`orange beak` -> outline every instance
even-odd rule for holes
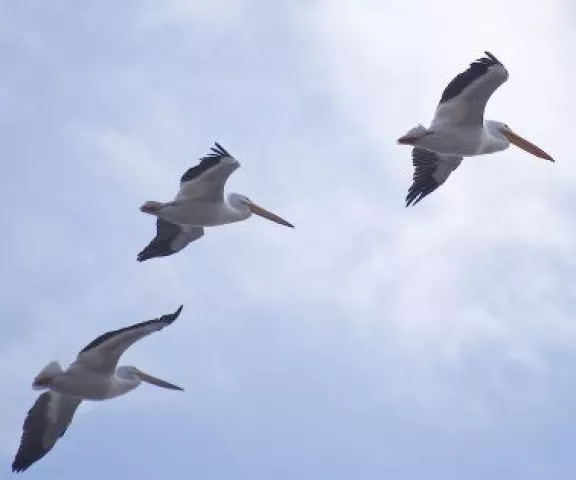
[[[248,207],[252,213],[267,219],[278,224],[288,227],[293,228],[295,227],[293,225],[277,215],[273,213],[250,201],[248,201],[247,204]]]
[[[540,158],[548,160],[554,162],[554,159],[547,153],[535,145],[514,132],[510,128],[506,127],[501,130],[501,131],[504,136],[513,144],[527,152]]]

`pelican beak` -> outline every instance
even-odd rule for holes
[[[246,203],[248,207],[252,213],[267,219],[273,222],[292,228],[295,227],[290,223],[278,216],[271,212],[248,200]]]
[[[527,152],[540,158],[548,160],[554,162],[554,159],[548,154],[538,147],[514,132],[508,127],[504,127],[501,131],[504,136],[513,144]]]
[[[183,391],[184,389],[180,387],[145,373],[135,368],[136,375],[143,381],[162,388],[173,390],[178,390]]]

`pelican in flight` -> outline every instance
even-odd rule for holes
[[[47,454],[64,434],[69,426],[76,410],[83,400],[106,400],[125,394],[139,386],[142,381],[171,390],[183,390],[182,388],[147,374],[132,366],[123,366],[116,368],[121,355],[135,342],[152,333],[160,330],[174,322],[184,307],[180,306],[174,313],[103,334],[87,345],[78,355],[76,359],[65,372],[56,360],[51,362],[34,378],[32,388],[38,390],[48,390],[40,395],[28,413],[23,426],[23,431],[19,448],[12,465],[12,471],[17,472],[24,471]]]
[[[504,65],[491,53],[485,52],[486,56],[473,62],[468,69],[454,78],[448,85],[444,91],[429,129],[421,125],[414,127],[405,135],[398,139],[398,144],[415,146],[412,152],[413,164],[415,168],[413,183],[406,197],[406,206],[414,205],[438,188],[460,164],[464,157],[494,153],[507,149],[511,143],[531,154],[543,159],[554,161],[552,157],[541,149],[516,133],[506,124],[498,121],[484,120],[484,111],[488,100],[498,87],[508,80],[508,73]]]
[[[141,262],[151,258],[171,255],[183,249],[190,243],[204,236],[204,227],[216,226],[245,220],[255,214],[279,224],[293,228],[292,224],[251,201],[248,197],[235,193],[224,196],[224,186],[230,176],[241,164],[216,142],[216,147],[211,148],[212,152],[200,159],[199,163],[186,171],[180,181],[180,190],[173,201],[164,203],[156,201],[148,201],[140,207],[141,211],[157,217],[156,225],[157,233],[155,237],[138,255],[137,260]]]

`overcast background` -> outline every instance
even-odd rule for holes
[[[0,478],[8,478],[24,417],[38,394],[29,387],[34,376],[52,358],[68,365],[78,350],[102,332],[166,314],[185,304],[176,324],[134,346],[121,360],[186,387],[184,394],[144,386],[123,398],[81,406],[69,431],[50,454],[24,474],[32,480],[196,478],[208,480],[537,479],[573,479],[576,466],[576,368],[576,160],[573,156],[576,67],[574,56],[576,14],[569,0],[488,0],[466,3],[455,0],[337,0],[291,1],[209,0],[123,1],[0,0],[0,163],[3,259],[0,415]],[[412,177],[410,149],[394,141],[417,123],[428,123],[445,85],[488,49],[507,65],[511,78],[490,100],[486,117],[503,121],[555,156],[555,165],[515,149],[465,161],[446,185],[411,210],[402,205]],[[181,176],[216,140],[243,163],[228,183],[228,190],[243,193],[297,225],[293,231],[259,219],[214,229],[176,256],[139,263],[135,256],[154,236],[154,220],[137,209],[146,200],[170,200]]]

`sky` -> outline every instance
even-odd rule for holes
[[[101,333],[172,312],[182,303],[185,309],[175,324],[131,347],[120,360],[185,387],[184,394],[145,386],[112,401],[82,404],[68,432],[47,456],[22,475],[41,480],[197,478],[208,480],[503,479],[573,479],[575,470],[576,296],[576,165],[571,154],[571,127],[576,100],[571,94],[576,77],[574,54],[576,11],[569,0],[459,2],[455,0],[303,0],[268,2],[264,0],[0,1],[0,128],[0,200],[3,205],[3,333],[0,339],[0,478],[9,478],[25,415],[38,394],[29,387],[34,376],[52,359],[67,365],[81,348]],[[429,122],[445,85],[488,49],[506,65],[511,77],[489,101],[486,117],[504,122],[557,158],[553,165],[516,149],[466,160],[444,186],[413,208],[403,207],[412,174],[410,148],[396,145],[396,139],[416,124]],[[179,177],[218,141],[243,164],[228,181],[227,190],[244,194],[296,225],[293,231],[259,219],[207,230],[205,236],[175,256],[138,263],[135,256],[154,236],[154,220],[137,209],[146,200],[170,201],[177,189]]]

